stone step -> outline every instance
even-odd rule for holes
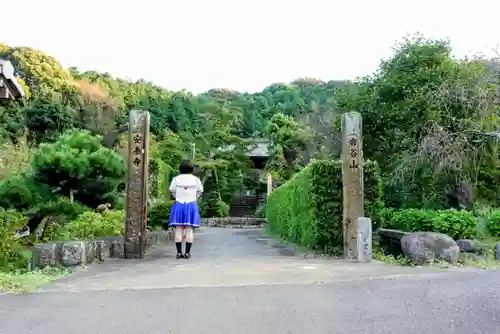
[[[238,217],[230,216],[232,217],[218,218],[202,218],[200,223],[204,226],[213,227],[240,228],[263,228],[267,225],[267,221],[265,218],[245,217]]]

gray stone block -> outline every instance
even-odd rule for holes
[[[32,253],[31,266],[33,269],[38,268],[42,268],[48,266],[54,266],[59,264],[59,249],[58,244],[54,243],[50,243],[46,244],[42,244],[34,246]]]
[[[171,240],[171,231],[158,231],[157,238],[157,244],[166,244],[170,242]]]
[[[147,233],[146,244],[148,246],[152,246],[158,244],[158,237],[159,237],[158,233],[155,232],[157,231],[152,231]]]
[[[224,227],[229,228],[233,227],[238,228],[250,228],[264,226],[264,228],[268,221],[264,218],[246,217],[233,217],[217,218],[211,217],[213,218],[201,218],[201,225],[211,227]]]
[[[462,239],[457,241],[457,245],[459,246],[461,252],[468,253],[474,253],[478,254],[483,252],[485,247],[484,246],[484,245],[479,242],[475,240],[466,239]]]
[[[91,240],[93,241],[87,241],[85,242],[86,248],[86,255],[85,264],[90,264],[97,260],[98,260],[98,247],[99,241],[95,240]]]
[[[98,241],[97,242],[97,257],[99,261],[103,261],[111,256],[111,242],[107,240],[100,240]]]
[[[382,229],[382,228],[377,230],[377,234],[382,238],[388,239],[392,239],[400,241],[405,235],[409,235],[411,233],[398,230],[386,229]]]
[[[68,266],[85,265],[87,262],[87,256],[86,252],[87,248],[86,243],[82,241],[72,241],[63,243],[61,249],[60,253],[61,263],[65,266],[70,267]]]
[[[123,258],[124,256],[124,240],[116,240],[116,239],[111,241],[111,248],[110,246],[111,252],[110,257],[115,258]]]
[[[124,254],[125,240],[123,236],[115,236],[111,237],[104,237],[93,240],[85,241],[72,241],[61,243],[52,243],[37,245],[33,247],[33,253],[31,266],[33,269],[53,265],[73,266],[90,264],[96,261],[103,261],[109,258],[123,258]],[[147,247],[157,244],[165,244],[174,240],[174,233],[170,230],[161,230],[159,231],[149,231],[147,237]]]
[[[148,247],[153,245],[164,244],[171,242],[173,240],[174,236],[173,232],[170,230],[154,230],[156,231],[151,231],[147,232],[146,244]]]

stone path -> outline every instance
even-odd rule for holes
[[[362,264],[322,258],[303,258],[295,255],[292,249],[278,247],[276,242],[264,236],[262,231],[204,228],[197,233],[192,260],[175,260],[173,245],[152,249],[144,261],[113,260],[87,268],[31,294],[0,296],[0,334],[50,334],[54,333],[77,334],[99,333],[135,334],[139,333],[158,334],[172,333],[185,334],[296,334],[313,333],[322,334],[403,333],[410,334],[433,333],[445,334],[500,333],[500,271],[458,270],[441,270],[426,268],[409,268],[391,266],[380,263]]]
[[[337,281],[382,278],[389,278],[397,276],[411,276],[436,273],[443,271],[435,268],[414,268],[393,266],[378,262],[366,263],[356,263],[326,258],[310,258],[298,256],[293,249],[284,247],[274,240],[266,236],[262,230],[250,230],[215,228],[206,227],[197,231],[191,260],[176,260],[174,244],[167,246],[159,246],[150,250],[145,260],[110,260],[105,263],[93,265],[42,289],[41,291],[67,291],[112,290],[199,287],[236,286],[271,284],[300,284],[323,283]]]

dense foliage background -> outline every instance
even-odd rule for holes
[[[270,157],[265,169],[282,183],[290,179],[313,159],[334,160],[340,155],[339,116],[344,112],[354,110],[363,113],[364,157],[378,163],[383,190],[385,207],[397,209],[441,210],[453,207],[471,209],[479,204],[498,207],[500,202],[499,99],[500,68],[498,59],[457,59],[452,57],[449,42],[440,40],[429,40],[421,36],[413,36],[398,43],[391,58],[383,60],[375,73],[352,82],[341,80],[324,81],[303,77],[290,83],[275,83],[256,93],[243,93],[225,89],[213,89],[197,96],[186,91],[174,92],[142,80],[133,82],[113,77],[109,74],[62,67],[56,59],[40,51],[27,47],[16,47],[0,44],[0,57],[13,62],[19,82],[26,88],[27,96],[20,101],[0,103],[0,205],[10,217],[41,211],[62,216],[59,220],[60,235],[70,238],[71,231],[86,231],[82,226],[92,219],[90,215],[80,216],[104,203],[111,203],[111,210],[122,210],[127,140],[126,135],[128,112],[132,109],[147,109],[151,113],[150,171],[151,222],[163,227],[170,204],[167,187],[181,160],[186,157],[195,161],[206,189],[201,205],[204,216],[225,216],[234,197],[244,189],[256,192],[265,190],[265,182],[246,154],[258,139],[270,140]],[[450,221],[441,215],[441,223]],[[495,230],[495,223],[489,223],[490,229]],[[120,228],[107,229],[118,233]],[[90,236],[100,232],[87,231]]]

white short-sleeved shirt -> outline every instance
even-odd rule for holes
[[[203,192],[203,186],[201,180],[197,177],[191,174],[182,174],[175,177],[174,178],[171,183],[169,189],[175,196],[176,201],[182,203],[189,203],[197,200],[197,192]]]

